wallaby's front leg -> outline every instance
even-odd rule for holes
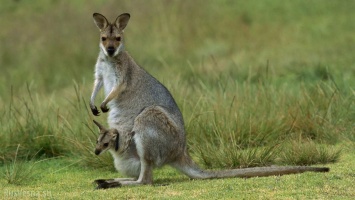
[[[104,113],[109,111],[109,109],[107,107],[107,103],[109,102],[116,97],[125,89],[126,85],[125,83],[121,83],[112,88],[112,90],[110,92],[101,104],[100,107],[102,111],[103,113],[104,111]]]
[[[90,101],[90,107],[93,114],[93,115],[98,116],[99,116],[99,112],[100,113],[96,106],[94,105],[95,99],[99,90],[100,90],[103,84],[103,82],[102,78],[97,78],[94,83],[94,86]]]

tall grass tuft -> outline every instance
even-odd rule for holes
[[[18,159],[22,155],[31,157],[35,156],[40,157],[50,157],[62,155],[65,151],[65,147],[60,139],[55,137],[60,134],[62,130],[56,123],[56,111],[51,107],[51,103],[46,104],[40,100],[41,96],[33,95],[29,86],[28,83],[26,89],[27,95],[17,97],[12,94],[10,105],[4,109],[4,114],[0,119],[2,135],[4,139],[2,144],[3,146],[1,153],[5,159],[14,157],[14,154]],[[20,147],[16,146],[20,143]]]
[[[345,119],[341,116],[348,111],[340,108],[348,107],[350,102],[343,100],[343,96],[333,84],[321,81],[314,86],[300,86],[298,90],[294,85],[290,91],[288,82],[278,86],[266,82],[246,82],[241,84],[237,82],[231,82],[225,87],[217,87],[213,96],[203,98],[205,102],[200,102],[190,114],[194,120],[187,124],[191,149],[196,157],[208,168],[225,168],[263,166],[277,163],[306,165],[320,163],[334,162],[338,160],[340,155],[340,150],[332,146],[344,137],[339,132],[339,123]],[[288,142],[293,141],[309,141],[308,143],[300,142],[292,142],[291,146]],[[206,87],[204,83],[202,90]],[[328,148],[323,147],[329,144]]]
[[[4,172],[2,174],[4,179],[10,184],[14,184],[16,185],[23,184],[39,175],[39,173],[35,168],[36,164],[42,161],[35,161],[33,157],[29,160],[28,161],[18,158],[20,145],[18,145],[17,148],[16,152],[10,163],[6,163],[4,168]]]
[[[283,146],[278,157],[278,162],[283,164],[294,165],[305,165],[320,164],[333,163],[338,161],[340,157],[341,150],[339,147],[331,146],[324,144],[319,144],[310,139],[306,140],[307,139],[301,139],[299,140],[295,139],[287,142]]]

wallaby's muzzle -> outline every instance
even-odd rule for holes
[[[115,48],[111,46],[107,48],[107,52],[109,56],[113,56],[115,52]]]

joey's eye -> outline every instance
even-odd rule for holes
[[[104,145],[104,147],[108,147],[109,143],[104,143],[103,147]]]
[[[96,141],[96,144],[98,144],[98,141]]]
[[[107,37],[102,37],[101,39],[102,41],[106,41]]]
[[[121,41],[121,37],[116,37],[116,41]]]

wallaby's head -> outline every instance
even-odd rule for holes
[[[117,130],[115,129],[107,129],[101,125],[101,124],[94,120],[93,121],[98,127],[100,131],[100,134],[98,138],[95,150],[95,154],[98,155],[99,155],[107,150],[112,148],[116,150],[114,151],[118,151],[119,147],[119,134]]]
[[[100,47],[106,56],[112,57],[117,56],[119,52],[123,50],[123,32],[130,18],[130,14],[126,13],[119,15],[116,19],[114,23],[109,23],[107,19],[102,15],[98,13],[94,13],[93,15],[94,21],[96,25],[99,28],[100,32]]]

